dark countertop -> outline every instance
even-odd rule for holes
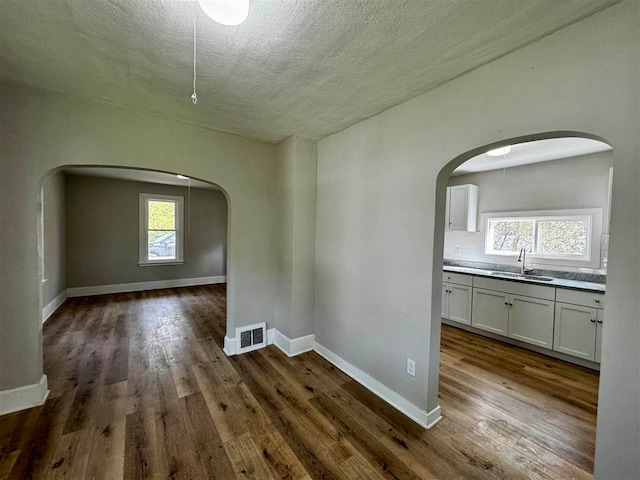
[[[445,265],[443,268],[444,271],[485,277],[515,282],[549,286],[557,288],[564,288],[592,292],[605,293],[606,288],[605,284],[566,279],[555,278],[551,281],[541,281],[533,279],[522,279],[505,276],[500,275],[500,272],[475,268],[455,266],[449,266]]]

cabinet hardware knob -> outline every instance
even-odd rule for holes
[[[507,302],[505,302],[505,305],[507,306],[510,304]]]
[[[591,319],[589,320],[593,323],[596,323],[596,320],[595,319]]]
[[[598,325],[599,324],[603,324],[603,321],[601,320],[597,320]]]
[[[600,300],[599,299],[595,299],[595,303],[600,303]]]

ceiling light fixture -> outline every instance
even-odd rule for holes
[[[491,150],[487,152],[487,155],[494,157],[501,156],[508,154],[511,150],[511,146],[507,145],[507,146]]]
[[[182,175],[178,174],[177,176],[176,174],[177,178],[185,180],[188,180],[189,178],[189,177]]]
[[[235,26],[244,22],[248,16],[250,0],[197,0],[203,11],[213,20],[223,25],[231,26]]]

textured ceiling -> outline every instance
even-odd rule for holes
[[[453,172],[452,176],[519,166],[574,157],[613,150],[611,146],[598,140],[576,137],[566,137],[534,141],[512,145],[509,154],[498,156],[489,156],[486,152],[472,158],[461,165]]]
[[[198,105],[191,105],[193,1],[187,0],[0,0],[0,78],[61,92],[119,104],[266,141],[277,142],[293,134],[318,139],[404,101],[612,4],[614,0],[252,0],[248,21],[234,28],[214,23],[198,9]]]

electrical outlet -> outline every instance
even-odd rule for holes
[[[407,358],[407,373],[410,375],[415,377],[415,370],[416,366],[415,365],[415,361],[411,360],[412,359]]]

